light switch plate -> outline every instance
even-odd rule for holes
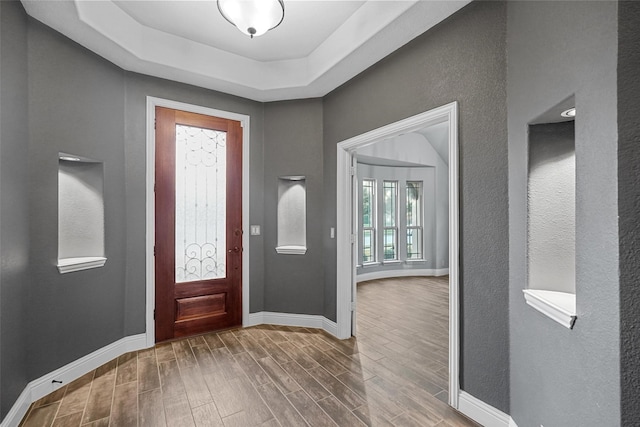
[[[250,228],[250,235],[259,235],[261,234],[260,229],[260,225],[251,225]]]

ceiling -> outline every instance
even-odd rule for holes
[[[178,81],[261,101],[306,98],[323,96],[463,7],[472,0],[371,0],[365,1],[319,0],[285,0],[285,18],[280,26],[262,36],[251,39],[227,22],[219,13],[215,0],[175,0],[171,1],[143,0],[21,0],[28,14],[126,70]]]

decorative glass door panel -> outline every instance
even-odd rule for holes
[[[181,283],[206,279],[226,278],[226,132],[176,124],[176,155],[175,252],[176,258],[175,281]]]

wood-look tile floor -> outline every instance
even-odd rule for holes
[[[444,403],[447,399],[447,277],[390,279],[361,283],[358,288],[358,338],[340,341],[319,330],[276,326],[262,326],[224,331],[157,345],[153,348],[123,355],[34,403],[22,423],[24,427],[62,426],[170,426],[349,426],[477,426]]]

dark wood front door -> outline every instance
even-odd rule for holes
[[[242,321],[242,265],[242,134],[240,122],[160,107],[156,107],[155,214],[155,330],[156,342],[239,325]]]

